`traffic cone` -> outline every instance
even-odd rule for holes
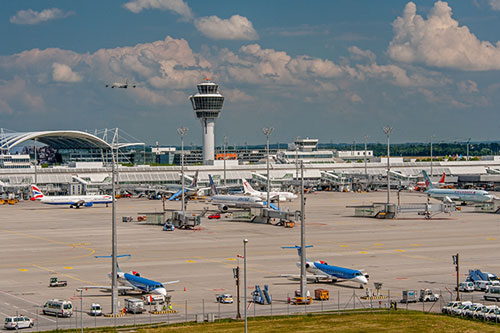
[[[184,287],[184,293],[186,291],[186,287]]]

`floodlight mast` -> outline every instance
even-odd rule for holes
[[[386,212],[387,212],[390,202],[390,135],[393,129],[393,128],[388,126],[383,128],[383,130],[387,137],[387,199]]]

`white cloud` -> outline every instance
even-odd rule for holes
[[[234,15],[229,19],[221,19],[217,16],[201,17],[195,21],[195,25],[199,32],[208,37],[213,39],[226,40],[254,40],[258,39],[258,35],[250,21],[245,17],[238,15]]]
[[[348,98],[352,101],[350,102],[357,103],[363,103],[363,99],[357,94],[356,93],[352,93],[348,95]]]
[[[500,0],[489,0],[489,3],[491,7],[494,10],[498,10],[496,11],[500,10]]]
[[[500,42],[494,45],[486,41],[481,41],[465,26],[459,26],[458,22],[452,18],[452,11],[446,2],[437,1],[426,20],[421,16],[416,14],[416,5],[410,1],[406,6],[402,17],[398,17],[393,23],[395,35],[388,48],[388,53],[391,58],[398,61],[409,63],[423,63],[430,66],[442,67],[473,71],[500,70]]]
[[[50,9],[46,9],[39,12],[31,9],[18,11],[15,15],[10,18],[10,22],[16,24],[21,24],[32,25],[51,20],[63,18],[67,17],[74,14],[74,12],[65,12],[57,8]]]
[[[238,101],[250,101],[254,100],[254,98],[243,91],[239,89],[225,89],[223,92],[224,96],[228,99],[226,100],[233,102]]]
[[[356,46],[352,46],[348,48],[348,50],[351,54],[351,58],[355,59],[356,60],[360,60],[364,58],[366,58],[371,62],[375,62],[376,58],[376,56],[372,51],[368,50],[363,50],[359,48]]]
[[[52,68],[53,66],[53,71],[52,76],[55,81],[64,82],[78,82],[82,80],[82,77],[77,73],[73,72],[73,70],[68,65],[57,63],[53,63]]]
[[[466,82],[464,81],[459,82],[458,84],[459,90],[463,93],[477,93],[479,92],[477,83],[471,80],[467,80]]]
[[[126,3],[123,6],[132,12],[137,14],[138,13],[145,9],[152,9],[167,10],[172,11],[183,17],[183,19],[188,20],[193,20],[193,14],[189,6],[182,0],[134,0]]]

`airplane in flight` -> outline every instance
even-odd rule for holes
[[[250,196],[240,195],[224,195],[218,194],[218,191],[211,175],[209,177],[211,188],[211,192],[210,203],[218,206],[221,212],[226,212],[230,207],[235,208],[249,208],[264,207],[265,203],[259,198]]]
[[[104,85],[107,87],[114,88],[121,88],[126,89],[130,87],[132,88],[136,88],[136,87],[135,83],[134,85],[128,83],[128,79],[126,79],[125,83],[116,82],[110,85],[108,84]]]
[[[308,280],[312,280],[317,283],[322,280],[325,281],[331,280],[332,284],[340,281],[352,281],[360,284],[360,288],[363,288],[368,282],[369,275],[359,270],[329,265],[324,261],[311,261],[305,258],[305,265],[306,271],[311,274],[306,275]],[[281,247],[284,249],[297,249],[299,258],[297,265],[300,269],[301,263],[300,264],[301,246],[293,246],[291,247]],[[282,277],[300,278],[300,274],[281,274]],[[312,247],[310,244],[307,248]]]
[[[145,278],[146,277],[141,277],[140,273],[135,271],[131,271],[127,273],[122,271],[117,264],[117,270],[118,292],[121,294],[125,294],[129,291],[138,291],[144,293],[151,293],[166,296],[167,292],[165,285],[177,283],[179,282],[179,280],[163,282],[160,282]],[[111,286],[87,286],[81,287],[87,289],[100,289],[106,291],[111,291]],[[111,273],[107,275],[111,280]]]
[[[267,199],[267,192],[263,192],[254,190],[247,180],[243,178],[242,182],[244,189],[244,193],[249,195],[251,196],[258,197],[263,200]],[[281,201],[292,201],[292,200],[297,198],[297,195],[293,193],[289,192],[279,192],[271,191],[269,194],[270,198],[278,198],[280,202]]]
[[[95,204],[106,204],[106,208],[110,202],[112,203],[112,195],[90,195],[68,196],[45,196],[41,191],[36,185],[32,185],[32,197],[29,199],[32,201],[39,201],[44,204],[57,205],[69,205],[70,208],[91,207]]]
[[[438,182],[434,182],[432,183],[433,185],[441,188],[442,187],[446,185],[445,180],[446,174],[447,173],[443,172],[442,176]],[[414,188],[415,191],[424,191],[426,188],[426,182],[424,181],[420,182],[417,182],[416,186]]]
[[[438,189],[434,187],[430,179],[425,170],[422,171],[425,180],[427,189],[424,193],[430,196],[429,197],[437,199],[445,202],[452,203],[455,201],[460,201],[464,203],[471,202],[490,202],[497,198],[494,196],[489,194],[489,192],[483,190],[461,189]]]

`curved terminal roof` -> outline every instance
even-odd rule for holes
[[[111,144],[96,136],[86,132],[67,130],[62,130],[60,131],[43,131],[35,132],[13,133],[4,133],[0,139],[0,149],[9,149],[26,141],[33,140],[47,145],[57,149],[111,149]],[[143,143],[124,143],[118,145],[118,149],[127,146],[143,145]]]

